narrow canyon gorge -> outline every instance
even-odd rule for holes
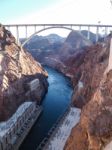
[[[40,61],[46,65],[50,66],[56,69],[61,72],[66,76],[70,77],[74,88],[74,91],[72,97],[72,105],[82,109],[80,122],[73,128],[70,136],[67,141],[64,150],[100,150],[104,148],[106,144],[108,144],[112,139],[112,103],[111,99],[112,95],[111,87],[112,85],[111,81],[112,75],[111,76],[112,71],[111,64],[111,56],[110,52],[111,48],[110,49],[111,34],[104,38],[101,38],[98,42],[94,43],[86,38],[80,33],[76,31],[72,31],[69,35],[61,45],[56,52],[54,51],[50,53],[44,52],[40,52],[39,56],[43,55],[44,56]],[[42,57],[37,57],[40,58]]]
[[[67,38],[63,39],[57,36],[58,41],[53,45],[53,41],[44,38],[42,43],[42,37],[34,37],[39,39],[40,41],[33,40],[26,44],[24,48],[17,44],[15,39],[11,32],[6,29],[3,25],[0,25],[0,121],[4,121],[11,117],[12,115],[21,104],[26,101],[35,101],[39,104],[44,96],[48,89],[48,80],[47,82],[48,75],[47,71],[41,66],[44,65],[51,67],[57,70],[63,74],[70,79],[73,87],[73,92],[71,101],[70,105],[81,109],[81,115],[79,123],[73,128],[68,139],[67,140],[63,150],[110,150],[105,148],[112,140],[112,59],[112,36],[110,33],[107,37],[102,38],[96,43],[91,40],[89,40],[85,37],[83,32],[75,31],[76,30],[71,31]],[[34,46],[34,43],[37,43],[38,49],[35,45],[32,49],[32,45]],[[42,47],[42,50],[39,48]]]

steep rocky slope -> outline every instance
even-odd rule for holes
[[[72,61],[68,65],[72,64],[71,69],[69,68],[71,72],[71,74],[74,74],[73,80],[75,89],[74,88],[73,103],[74,105],[82,108],[82,110],[80,122],[76,127],[74,127],[64,149],[67,150],[101,150],[108,142],[112,140],[112,99],[111,101],[112,94],[112,65],[110,60],[109,62],[109,56],[111,56],[112,54],[109,55],[110,43],[110,37],[111,36],[107,37],[103,43],[100,43],[85,50],[84,54],[78,61],[78,57],[74,59],[72,57]],[[76,62],[74,62],[76,66],[74,70],[73,70],[73,60]],[[76,65],[80,61],[81,61],[80,65]],[[111,49],[112,51],[112,46]]]
[[[75,54],[81,50],[79,49],[83,50],[81,49],[89,46],[92,45],[92,42],[85,38],[80,32],[76,31],[74,31],[70,32],[70,33],[64,42],[57,50],[52,53],[51,52],[47,55],[42,55],[44,56],[42,60],[40,61],[43,63],[54,68],[62,71],[67,69],[65,63],[66,60],[70,58],[72,57],[70,56],[77,55]]]
[[[45,93],[47,89],[47,79],[46,81],[47,76],[48,76],[46,71],[42,68],[40,64],[34,60],[32,56],[17,45],[15,39],[12,34],[1,25],[0,26],[0,121],[8,119],[16,110],[21,103],[25,101],[32,101],[30,100],[36,101],[39,103],[42,97]]]
[[[89,40],[94,43],[96,43],[96,34],[90,31],[89,32],[89,37],[90,39]],[[88,35],[88,31],[86,30],[81,30],[81,32],[87,39]],[[99,41],[100,40],[102,39],[102,38],[100,34],[98,36]]]
[[[58,50],[61,46],[64,41],[64,38],[56,34],[50,34],[46,36],[40,36],[36,35],[25,44],[24,48],[26,48],[28,52],[30,52],[35,59],[39,60],[39,62],[43,62],[44,58],[49,56],[49,54],[54,54],[54,53],[56,54]],[[26,40],[24,39],[20,39],[21,43],[22,43]]]
[[[95,91],[96,89],[99,85],[101,78],[102,75],[107,65],[108,61],[109,47],[109,43],[107,42],[103,42],[105,43],[97,43],[96,45],[89,47],[84,50],[79,50],[76,54],[72,56],[67,60],[66,59],[65,64],[67,69],[63,71],[66,74],[70,74],[68,75],[72,78],[73,86],[75,87],[74,92],[73,98],[73,102],[75,105],[76,106],[81,108],[84,104],[89,101],[92,95]]]
[[[68,59],[68,58],[78,51],[80,50],[78,49],[84,48],[88,46],[92,45],[92,42],[90,41],[78,31],[71,31],[67,38],[66,39],[64,43],[61,47],[59,51],[59,53],[61,61]]]
[[[63,62],[78,51],[79,51],[79,49],[92,45],[92,42],[85,37],[84,35],[77,31],[73,31],[68,35],[69,36],[65,39],[59,36],[54,34],[50,34],[50,35],[44,37],[42,36],[37,36],[37,35],[32,38],[25,46],[26,49],[31,53],[33,57],[43,64],[53,67],[58,69],[59,67],[64,68],[65,66]]]
[[[71,32],[70,33],[67,38],[66,37],[65,43],[68,43],[73,49],[77,49],[82,48],[86,46],[90,46],[92,44],[91,41],[86,38],[81,32],[75,30]]]

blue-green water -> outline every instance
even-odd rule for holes
[[[42,114],[38,120],[36,122],[34,126],[27,137],[26,138],[22,145],[21,144],[20,150],[35,150],[40,143],[47,134],[50,129],[60,116],[61,115],[63,114],[65,110],[69,105],[71,101],[72,89],[70,82],[67,78],[60,73],[53,69],[46,67],[45,68],[48,72],[49,75],[48,80],[49,84],[48,91],[44,99],[43,100],[42,104],[43,108],[44,109]]]

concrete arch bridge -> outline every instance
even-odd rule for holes
[[[94,24],[11,24],[9,25],[5,25],[5,27],[13,33],[12,30],[16,29],[15,30],[15,34],[18,45],[19,43],[21,28],[21,27],[24,28],[25,34],[24,38],[26,38],[26,39],[22,45],[22,47],[35,35],[46,30],[57,28],[69,30],[79,30],[79,31],[83,30],[87,30],[87,38],[90,39],[90,31],[92,32],[93,30],[96,35],[96,41],[98,41],[99,34],[102,32],[105,37],[111,30],[112,32],[112,25],[108,25]],[[30,36],[28,36],[28,31],[31,29],[29,28],[33,28],[33,32],[32,30]]]

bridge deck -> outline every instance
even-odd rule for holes
[[[21,26],[19,27],[24,26],[77,26],[88,27],[86,26],[93,27],[112,27],[112,25],[108,25],[94,24],[7,24],[4,26],[8,27],[12,27],[19,26],[17,27]]]
[[[96,43],[98,40],[99,32],[100,31],[98,30],[103,28],[104,32],[103,30],[103,33],[105,37],[109,32],[110,31],[112,30],[112,25],[108,25],[94,24],[9,24],[11,25],[7,24],[4,26],[10,30],[11,30],[11,27],[16,28],[16,36],[17,42],[19,45],[20,31],[21,33],[20,28],[20,27],[24,27],[25,31],[25,38],[27,39],[24,43],[28,42],[34,35],[39,33],[45,30],[51,29],[54,28],[61,28],[71,30],[75,30],[76,27],[80,28],[79,29],[80,32],[82,28],[86,28],[87,32],[88,30],[88,34],[87,38],[90,39],[90,30],[91,28],[95,28],[96,39]],[[29,38],[28,35],[28,31],[30,27],[34,28],[34,33],[33,30],[31,34]],[[37,30],[37,27],[41,27],[41,29]],[[22,48],[24,45],[25,44],[22,44]]]

